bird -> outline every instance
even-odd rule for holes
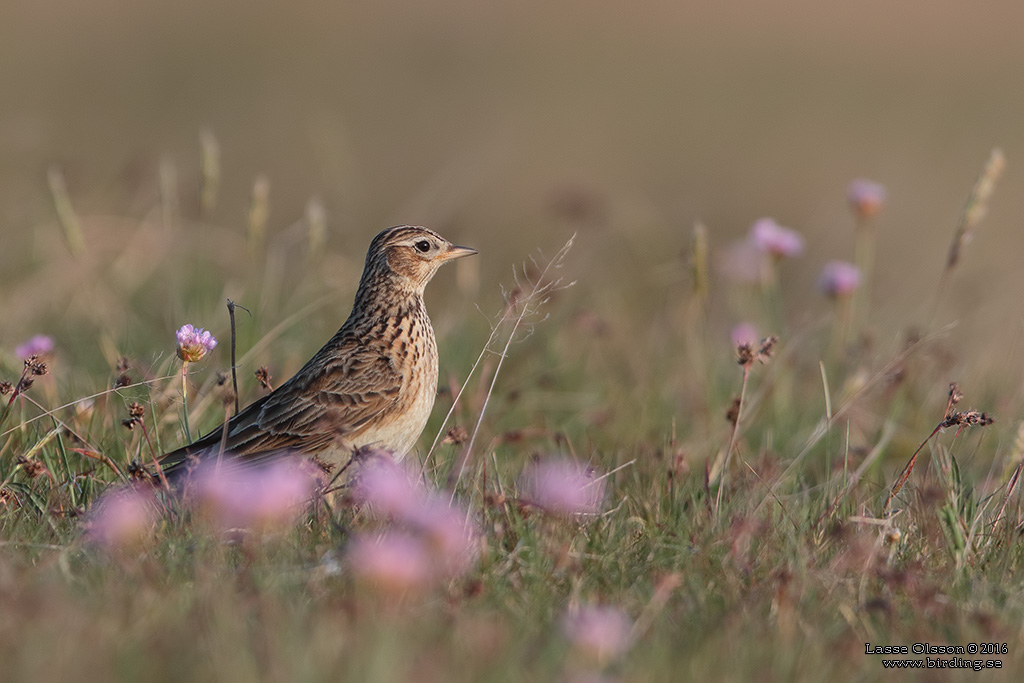
[[[228,462],[235,466],[260,466],[279,462],[284,458],[304,457],[317,463],[326,473],[347,467],[355,454],[368,449],[388,452],[398,461],[412,449],[425,426],[435,401],[438,376],[438,355],[434,331],[423,300],[424,288],[444,263],[479,253],[474,249],[453,244],[431,229],[404,224],[383,230],[371,241],[350,315],[337,332],[289,380],[251,404],[202,438],[166,454],[159,462],[165,479],[178,484],[205,461]]]

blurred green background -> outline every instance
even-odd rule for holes
[[[553,253],[574,230],[581,236],[570,261],[576,299],[626,329],[647,329],[688,294],[684,254],[695,219],[708,224],[714,249],[743,236],[754,219],[767,215],[806,234],[809,250],[783,272],[789,317],[799,324],[828,310],[813,286],[824,259],[853,257],[853,225],[844,198],[847,182],[862,175],[885,183],[890,197],[880,220],[873,316],[884,342],[926,318],[951,235],[971,186],[993,146],[1003,147],[1009,163],[986,220],[957,273],[943,319],[960,321],[952,342],[990,366],[1002,365],[1022,334],[1017,292],[1024,286],[1021,175],[1024,6],[1014,2],[648,2],[633,6],[618,2],[278,2],[5,2],[0,33],[0,288],[4,302],[0,344],[6,347],[77,315],[113,325],[115,339],[131,334],[131,319],[101,313],[124,304],[73,299],[79,285],[51,289],[52,276],[38,278],[40,264],[62,246],[45,172],[61,167],[97,268],[105,271],[103,242],[123,243],[134,223],[160,204],[160,164],[175,168],[182,217],[196,218],[200,130],[211,130],[221,146],[222,184],[216,210],[202,223],[191,221],[131,256],[135,261],[160,260],[168,249],[197,256],[196,267],[230,263],[234,246],[202,226],[210,223],[243,235],[253,182],[261,174],[270,179],[271,236],[300,220],[311,196],[326,207],[330,250],[356,269],[375,231],[398,222],[423,223],[481,251],[480,304],[485,313],[500,305],[497,281],[508,281],[511,266],[539,247]],[[153,293],[134,302],[171,329],[191,311],[178,288],[156,279]],[[347,291],[323,330],[336,328],[351,301]],[[435,312],[452,278],[443,276],[430,306]],[[232,294],[217,271],[204,280]],[[174,266],[181,283],[190,279],[185,260]],[[723,331],[738,314],[719,308]],[[207,310],[221,316],[222,298],[211,297]],[[352,288],[355,275],[346,271],[337,281]]]

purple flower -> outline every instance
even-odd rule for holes
[[[774,220],[770,218],[762,218],[755,222],[751,228],[750,235],[750,242],[760,250],[775,258],[792,257],[798,256],[803,252],[804,240],[799,233],[791,229],[781,226]]]
[[[818,282],[819,287],[828,297],[837,298],[851,294],[860,285],[860,273],[857,267],[847,262],[841,261],[829,261],[825,266]]]
[[[731,244],[718,253],[717,264],[719,269],[726,278],[735,282],[747,284],[756,284],[761,281],[766,261],[765,254],[748,240]]]
[[[577,650],[601,664],[607,663],[620,657],[630,648],[633,622],[618,608],[603,606],[582,606],[577,612],[565,614],[562,625],[564,633]]]
[[[394,520],[423,541],[439,574],[450,576],[467,571],[475,562],[477,532],[467,520],[469,516],[465,509],[451,503],[448,496],[429,491],[412,473],[385,455],[374,456],[363,468],[354,485],[354,493],[357,500],[368,505],[373,513]]]
[[[595,513],[599,511],[604,497],[604,487],[603,480],[598,480],[590,469],[574,461],[563,459],[551,459],[532,466],[526,472],[523,484],[528,501],[554,514],[568,516],[584,513]]]
[[[876,182],[864,179],[856,179],[849,184],[847,191],[847,199],[854,214],[861,220],[869,219],[878,213],[881,209],[886,197],[886,190],[882,185]]]
[[[425,542],[417,536],[405,533],[388,532],[377,536],[356,536],[348,546],[347,559],[354,576],[385,594],[395,597],[407,592],[425,588],[435,579],[433,563]]]
[[[354,495],[360,503],[369,504],[373,512],[384,517],[393,517],[399,519],[408,519],[416,516],[423,505],[426,497],[426,491],[415,476],[400,464],[396,463],[386,454],[374,454],[362,468],[354,485]]]
[[[422,504],[415,519],[409,519],[409,526],[420,534],[426,541],[439,574],[450,577],[466,572],[476,563],[478,533],[473,524],[467,521],[468,515],[465,509],[450,504],[446,496],[433,495]]]
[[[15,353],[18,358],[25,359],[34,355],[46,357],[52,354],[55,344],[53,339],[49,336],[40,334],[32,337],[32,338],[16,347]]]
[[[759,339],[756,327],[752,324],[748,322],[741,322],[732,328],[731,333],[731,339],[733,346],[738,346],[746,344],[755,345],[759,342]]]
[[[199,328],[195,328],[190,324],[185,324],[176,332],[177,344],[177,356],[185,362],[195,362],[200,360],[217,345],[217,341],[210,332]]]
[[[285,460],[263,467],[248,467],[227,462],[218,463],[212,462],[202,465],[194,475],[195,497],[199,505],[217,525],[226,528],[287,526],[295,521],[314,492],[317,482],[313,468],[309,463],[296,459]]]
[[[112,490],[102,495],[89,512],[86,523],[86,538],[91,542],[111,551],[119,550],[139,545],[144,541],[151,531],[158,517],[156,502],[150,490],[129,488]]]

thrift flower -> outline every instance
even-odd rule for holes
[[[756,327],[752,324],[748,322],[741,322],[732,328],[731,333],[732,346],[737,347],[743,345],[747,345],[754,346],[758,344],[759,338]]]
[[[434,567],[426,545],[423,540],[411,534],[390,532],[377,536],[357,536],[351,541],[347,553],[348,561],[354,576],[385,594],[394,596],[424,588],[434,580]]]
[[[304,505],[313,494],[317,483],[312,467],[303,461],[284,460],[264,467],[248,467],[235,465],[225,462],[204,464],[194,476],[196,501],[218,526],[225,528],[241,528],[284,526],[293,523],[302,512]]]
[[[829,261],[825,266],[818,282],[819,288],[828,296],[834,298],[847,296],[857,289],[860,283],[860,273],[857,267],[847,262],[841,261]]]
[[[89,512],[86,524],[86,539],[110,551],[120,550],[141,544],[150,533],[158,517],[155,500],[150,490],[130,488],[112,490],[102,495]]]
[[[886,196],[886,191],[883,185],[876,182],[864,179],[856,179],[849,184],[847,191],[847,198],[852,211],[859,220],[866,220],[872,218],[882,209]]]
[[[765,260],[765,254],[749,241],[734,242],[718,253],[716,261],[719,269],[726,278],[735,282],[746,284],[756,284],[761,281]]]
[[[200,360],[217,345],[217,341],[210,332],[199,328],[195,328],[190,324],[185,324],[176,332],[177,344],[177,356],[185,362],[195,362]]]
[[[200,360],[217,345],[217,341],[210,332],[199,328],[195,328],[190,324],[185,324],[176,332],[177,346],[177,355],[183,361],[181,374],[183,405],[183,418],[186,440],[192,442],[191,432],[189,423],[188,404],[187,370],[189,362],[195,362]]]
[[[466,510],[450,504],[446,497],[435,495],[422,504],[416,517],[409,520],[409,526],[420,534],[426,542],[437,571],[442,575],[449,577],[467,572],[475,563],[477,550],[476,541],[478,537],[476,529],[467,520],[468,516]]]
[[[392,519],[424,542],[431,562],[440,574],[451,576],[465,571],[475,563],[476,531],[467,520],[469,516],[465,509],[451,503],[448,496],[431,492],[408,470],[385,455],[379,455],[372,458],[361,470],[353,488],[357,500],[370,506],[371,511],[379,516]]]
[[[413,474],[383,453],[372,457],[360,471],[354,486],[354,495],[359,502],[369,504],[374,512],[384,517],[393,517],[397,519],[408,519],[416,517],[426,498],[426,491]]]
[[[604,497],[604,481],[598,481],[587,467],[573,461],[564,459],[553,459],[533,465],[525,475],[524,486],[529,501],[554,514],[570,516],[582,513],[595,513],[599,511]]]
[[[577,650],[583,654],[601,664],[605,664],[622,656],[629,649],[631,642],[632,621],[620,610],[614,607],[584,606],[574,613],[567,614],[562,621],[563,632]]]
[[[791,229],[781,226],[774,220],[770,218],[762,218],[755,222],[751,228],[749,241],[761,251],[770,255],[774,258],[793,257],[799,256],[804,250],[804,240],[799,233]]]
[[[46,357],[51,355],[55,346],[54,340],[50,337],[46,335],[36,335],[27,341],[17,346],[15,350],[15,354],[18,358],[25,359],[31,356],[35,356]]]

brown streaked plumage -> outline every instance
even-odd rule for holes
[[[294,376],[271,393],[246,407],[228,421],[223,457],[241,464],[256,464],[287,455],[315,457],[322,465],[346,465],[354,452],[363,447],[386,449],[401,458],[413,447],[425,425],[435,399],[438,371],[438,359],[434,332],[423,302],[424,288],[444,262],[477,253],[474,249],[455,246],[428,228],[399,225],[380,232],[370,245],[352,311],[343,326]],[[160,465],[171,479],[181,476],[198,461],[222,456],[223,425],[197,441],[165,455]]]

